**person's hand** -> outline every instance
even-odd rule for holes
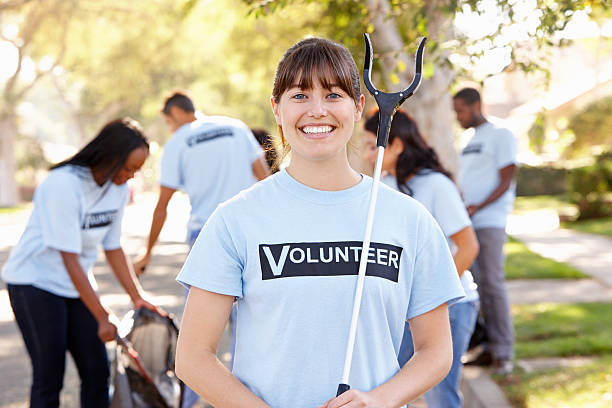
[[[364,392],[352,389],[352,390],[347,391],[342,394],[327,401],[318,408],[370,408],[381,408],[385,406],[383,401],[378,400],[372,393]]]
[[[133,301],[134,309],[145,308],[154,312],[158,314],[163,317],[167,317],[168,316],[167,312],[166,312],[161,308],[152,304],[141,297],[139,297]]]
[[[480,208],[476,205],[470,205],[467,207],[467,211],[470,217],[472,217],[479,209]]]
[[[117,325],[118,319],[114,315],[110,314],[104,318],[98,319],[98,337],[104,342],[115,340],[117,333]]]
[[[151,258],[150,254],[146,254],[137,258],[133,264],[133,266],[135,273],[139,276],[145,273],[145,270],[149,263]]]

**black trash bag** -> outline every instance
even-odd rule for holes
[[[112,372],[112,387],[111,408],[179,408],[181,403],[183,384],[175,375],[175,353],[178,334],[178,329],[172,317],[163,317],[147,309],[142,308],[135,311],[128,312],[121,321],[115,354],[114,365]]]

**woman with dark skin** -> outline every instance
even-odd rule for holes
[[[149,148],[148,143],[138,123],[127,117],[107,123],[97,136],[72,157],[53,166],[48,176],[37,188],[34,195],[34,207],[26,228],[3,268],[2,277],[6,283],[12,307],[32,364],[31,407],[57,407],[64,377],[66,350],[72,354],[81,380],[81,407],[107,407],[109,403],[109,373],[108,360],[104,343],[115,339],[117,332],[117,319],[109,309],[100,302],[91,270],[96,259],[99,244],[103,247],[108,264],[132,301],[134,308],[145,307],[163,315],[166,314],[143,298],[143,291],[127,261],[120,242],[122,216],[129,197],[127,182],[141,167],[148,156]]]

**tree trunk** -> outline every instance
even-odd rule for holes
[[[0,207],[8,207],[15,206],[18,202],[18,197],[17,186],[15,180],[15,168],[14,143],[16,132],[16,115],[8,113],[0,118]]]
[[[422,79],[420,87],[416,93],[403,105],[403,109],[410,113],[416,121],[423,136],[435,150],[445,168],[455,175],[458,169],[458,157],[454,144],[452,125],[454,117],[450,87],[455,75],[451,69],[436,63],[433,76]],[[371,37],[375,53],[382,56],[382,65],[385,81],[386,91],[396,91],[407,88],[414,76],[414,56],[407,55],[404,51],[404,45],[394,20],[390,15],[390,9],[388,0],[368,0],[367,4],[375,31]],[[431,37],[439,41],[447,41],[452,34],[452,22],[440,9],[440,0],[433,0],[427,2],[427,29]],[[407,67],[405,71],[397,73],[401,81],[398,85],[391,84],[390,74],[394,72],[400,61]],[[443,61],[447,55],[439,55],[439,60]],[[424,61],[428,58],[426,46],[424,56]]]

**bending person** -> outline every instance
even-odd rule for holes
[[[120,241],[122,216],[129,197],[127,182],[142,166],[148,155],[148,143],[140,127],[135,121],[126,118],[109,122],[93,140],[71,158],[53,166],[48,176],[35,191],[33,210],[24,233],[12,251],[2,271],[2,278],[7,284],[10,302],[32,363],[31,407],[58,407],[65,369],[66,350],[72,354],[81,380],[81,407],[109,407],[109,365],[104,342],[114,340],[117,332],[113,313],[99,301],[92,269],[100,243],[104,249],[107,262],[132,301],[134,308],[146,307],[159,313],[164,313],[142,298],[142,291],[121,247]]]
[[[479,246],[468,215],[458,191],[449,174],[440,163],[434,150],[428,146],[420,134],[415,121],[401,109],[394,115],[389,136],[388,147],[385,152],[382,169],[389,174],[381,179],[384,183],[411,196],[425,206],[437,221],[446,237],[453,256],[454,263],[467,297],[449,306],[449,313],[451,332],[453,343],[453,362],[449,373],[443,381],[424,395],[429,408],[458,408],[462,407],[459,387],[462,367],[461,357],[466,352],[478,312],[479,306],[478,295],[471,273],[467,270],[477,255]],[[378,114],[374,114],[365,121],[364,158],[374,165],[376,158],[376,132],[379,120]],[[402,366],[413,356],[414,349],[409,324],[406,324],[398,359]]]
[[[292,46],[278,64],[270,103],[286,150],[292,150],[289,166],[219,206],[208,220],[177,279],[190,288],[177,346],[177,375],[215,407],[291,407],[298,408],[355,406],[370,407],[401,407],[443,379],[450,367],[452,350],[446,303],[464,295],[444,238],[432,217],[412,199],[381,184],[372,237],[372,263],[368,266],[350,379],[352,389],[335,398],[342,373],[351,317],[357,272],[372,179],[353,171],[348,162],[347,145],[364,108],[357,69],[347,48],[322,38],[308,38]],[[237,337],[233,373],[225,369],[215,355],[228,315],[237,297]],[[401,370],[397,358],[406,318],[412,322],[417,353]]]
[[[191,248],[204,224],[217,205],[269,175],[269,169],[264,157],[264,152],[247,126],[239,120],[223,116],[210,116],[196,117],[194,104],[188,96],[180,92],[175,92],[164,101],[162,112],[166,123],[173,134],[164,147],[161,163],[160,190],[157,204],[154,211],[145,253],[136,261],[134,266],[137,273],[143,273],[151,258],[152,252],[166,219],[168,205],[173,195],[178,189],[182,189],[187,193],[191,206],[191,214],[187,229],[187,243]],[[191,408],[199,398],[187,386],[183,398],[182,408]],[[230,327],[234,343],[234,321],[230,318]]]

